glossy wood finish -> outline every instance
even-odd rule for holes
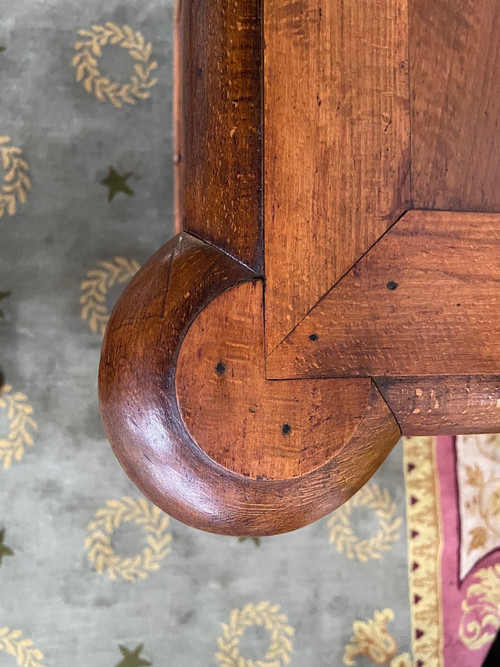
[[[271,351],[360,257],[408,207],[410,197],[409,182],[410,133],[407,25],[407,0],[352,0],[345,2],[318,0],[264,2],[264,32],[266,44],[264,66],[265,132],[265,182],[266,350]]]
[[[500,374],[500,214],[478,214],[419,211],[407,212],[390,230],[323,299],[267,359],[267,376],[271,378],[413,376]],[[318,337],[310,341],[311,332]]]
[[[408,435],[497,431],[500,427],[500,176],[498,154],[500,131],[498,0],[431,2],[427,0],[263,0],[184,0],[177,5],[175,61],[176,223],[187,230],[159,251],[132,280],[112,313],[104,341],[100,371],[100,403],[104,423],[115,453],[129,476],[154,503],[176,518],[208,531],[239,535],[267,535],[297,528],[322,517],[348,499],[378,468],[402,432]]]
[[[186,36],[183,30],[183,23],[182,0],[175,0],[174,13],[173,66],[173,145],[174,153],[173,157],[174,171],[174,228],[176,234],[182,232],[183,222],[184,200],[184,128],[183,97],[182,93],[184,85],[184,40]]]
[[[428,208],[459,211],[485,211],[500,212],[500,39],[500,4],[495,0],[414,0],[409,3],[410,15],[409,47],[411,68],[412,126],[412,195],[415,208]]]
[[[181,72],[182,89],[178,95],[177,119],[182,166],[179,203],[183,229],[211,243],[261,274],[263,266],[262,229],[262,119],[261,61],[262,57],[261,0],[183,0],[179,8],[178,67]]]
[[[374,467],[380,465],[400,436],[400,431],[388,407],[373,383],[364,395],[364,408],[347,441],[332,449],[331,456],[316,460],[320,466],[304,475],[275,481],[247,478],[214,462],[190,436],[180,416],[175,387],[175,368],[179,349],[189,327],[208,304],[231,286],[252,278],[247,269],[213,247],[187,235],[180,235],[159,250],[135,276],[118,301],[105,334],[99,379],[101,412],[106,431],[117,457],[127,473],[146,496],[171,515],[196,527],[224,534],[251,535],[268,535],[298,528],[325,515],[344,502],[370,478]],[[262,446],[260,439],[247,438],[247,446],[258,454]],[[192,368],[199,359],[196,355],[191,361]]]
[[[339,454],[358,428],[369,403],[371,379],[338,379],[273,382],[265,379],[262,281],[244,283],[224,293],[210,303],[200,314],[190,328],[182,344],[177,362],[176,381],[179,407],[188,431],[204,452],[227,469],[254,479],[286,479],[305,475],[325,464]]]
[[[375,378],[375,382],[391,409],[404,435],[448,435],[474,433],[500,433],[500,375],[473,376],[438,376],[393,378],[387,377]]]

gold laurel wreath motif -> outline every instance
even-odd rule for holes
[[[25,203],[27,198],[27,192],[31,187],[31,181],[27,174],[29,170],[29,165],[22,157],[22,153],[21,149],[7,145],[10,141],[10,137],[6,136],[0,136],[0,155],[3,168],[5,172],[2,185],[0,191],[0,219],[6,211],[8,215],[12,216],[16,213],[17,207],[17,202]]]
[[[100,574],[106,573],[111,580],[115,580],[119,577],[127,581],[133,581],[146,578],[150,573],[159,569],[161,560],[167,556],[171,550],[169,546],[172,537],[169,531],[169,517],[143,498],[136,500],[125,495],[121,500],[107,500],[106,507],[96,510],[95,519],[88,524],[87,529],[90,533],[85,540],[84,544],[87,551],[89,560],[95,567],[96,572]],[[124,522],[131,522],[143,528],[147,535],[147,544],[140,555],[130,558],[125,558],[116,554],[111,542],[111,538],[114,532]]]
[[[111,261],[101,261],[96,269],[89,270],[86,275],[86,279],[81,284],[82,294],[80,298],[82,319],[88,321],[90,330],[95,333],[100,332],[103,336],[109,317],[109,312],[106,302],[106,295],[109,289],[115,285],[125,283],[139,270],[140,266],[136,260],[128,260],[122,257],[116,257]]]
[[[27,397],[24,393],[18,392],[12,394],[12,386],[6,385],[0,388],[0,408],[7,411],[8,426],[9,430],[6,438],[0,438],[0,460],[3,464],[4,470],[9,468],[13,460],[20,461],[24,455],[26,446],[33,446],[34,441],[30,431],[37,429],[37,424],[31,416],[33,413],[33,407],[27,403]]]
[[[120,108],[125,103],[134,105],[138,99],[146,99],[150,97],[150,90],[159,80],[151,76],[153,71],[157,69],[158,63],[151,59],[152,51],[152,43],[146,43],[141,32],[134,32],[131,27],[127,25],[120,26],[108,21],[104,26],[100,25],[94,25],[91,30],[79,30],[78,34],[86,39],[86,41],[78,41],[73,45],[77,52],[72,61],[72,65],[76,68],[76,80],[83,83],[85,90],[96,97],[100,101],[109,101],[116,107]],[[134,66],[135,73],[131,77],[129,82],[124,84],[113,82],[102,74],[98,66],[98,59],[102,54],[102,48],[108,44],[117,45],[127,50],[132,58],[138,62]]]
[[[290,655],[293,648],[291,638],[296,630],[288,624],[287,616],[279,611],[279,605],[272,605],[268,600],[257,604],[248,603],[241,610],[235,609],[231,611],[229,624],[222,623],[223,635],[217,639],[219,651],[214,655],[222,667],[281,667],[281,665],[290,663]],[[271,642],[264,659],[255,661],[243,658],[239,652],[239,644],[242,636],[247,628],[256,625],[265,627],[270,634]]]
[[[401,518],[395,516],[397,511],[396,505],[392,501],[387,489],[381,489],[375,482],[364,487],[343,506],[337,510],[328,521],[328,526],[330,530],[329,542],[334,545],[337,551],[344,554],[348,559],[356,559],[361,562],[366,562],[373,559],[380,559],[383,552],[390,550],[399,538],[398,529],[402,522]],[[353,509],[359,507],[365,507],[375,512],[379,523],[379,529],[373,537],[365,539],[359,538],[354,532],[351,526],[350,519]]]
[[[44,657],[41,651],[35,648],[31,639],[23,638],[23,633],[20,629],[12,630],[7,627],[0,627],[0,651],[4,650],[16,659],[19,667],[43,667],[41,661]]]

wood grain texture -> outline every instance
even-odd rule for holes
[[[415,208],[429,208],[460,211],[500,211],[500,42],[500,3],[496,0],[412,0],[409,4],[410,11],[409,34],[412,132],[412,195]]]
[[[267,359],[267,378],[353,376],[420,376],[498,374],[500,370],[500,214],[409,211],[326,296]]]
[[[472,433],[500,433],[500,375],[492,376],[479,376],[443,376],[399,378],[375,378],[375,382],[394,414],[404,435],[454,435]]]
[[[296,0],[278,0],[264,4],[265,189],[266,343],[267,352],[271,351],[330,288],[386,230],[409,205],[409,96],[407,42],[407,0]]]
[[[159,250],[132,280],[114,309],[104,338],[99,381],[101,414],[116,457],[142,492],[167,513],[195,527],[223,534],[256,536],[291,531],[324,516],[346,501],[371,477],[400,436],[500,430],[500,212],[498,148],[500,144],[500,49],[498,40],[500,11],[493,0],[431,2],[427,0],[275,0],[262,4],[262,0],[184,0],[175,7],[175,99],[176,225],[187,230]],[[412,104],[412,188],[410,184],[410,91]],[[447,208],[453,211],[406,210],[414,205]],[[265,214],[265,281],[264,276],[263,206]],[[411,55],[411,83],[408,77],[408,47]]]
[[[246,283],[225,292],[207,306],[191,326],[183,342],[177,362],[176,383],[180,413],[190,434],[199,447],[214,460],[234,472],[256,479],[285,479],[305,475],[325,464],[338,454],[352,437],[364,415],[370,394],[371,381],[367,379],[348,379],[289,381],[266,381],[264,371],[264,342],[262,281]]]
[[[184,134],[183,89],[184,73],[183,69],[184,59],[183,55],[185,47],[183,41],[187,36],[183,29],[183,0],[175,0],[174,10],[173,61],[173,141],[174,153],[173,157],[174,169],[174,228],[176,234],[182,232],[183,222],[184,200],[184,155],[185,151],[184,144]]]
[[[182,135],[178,140],[182,148],[180,158],[183,162],[179,200],[182,210],[183,229],[213,244],[261,274],[263,263],[262,234],[262,164],[261,0],[185,0],[180,8],[178,48],[182,50],[178,64],[182,79],[182,89],[177,96],[179,100],[177,132]]]
[[[206,306],[230,287],[254,278],[247,269],[213,247],[184,234],[174,239],[156,253],[134,277],[121,296],[111,316],[104,339],[99,381],[101,415],[114,452],[127,473],[144,494],[170,515],[195,527],[224,534],[243,535],[268,535],[298,528],[325,515],[344,502],[370,478],[400,437],[400,431],[389,409],[374,384],[370,385],[362,417],[348,440],[324,465],[300,477],[272,481],[248,478],[227,469],[215,462],[192,440],[180,416],[175,387],[176,359],[186,332]]]

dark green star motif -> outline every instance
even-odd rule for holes
[[[152,663],[141,658],[140,655],[143,649],[143,644],[139,644],[132,652],[124,646],[119,645],[119,649],[124,657],[115,667],[146,667],[152,665]]]
[[[0,291],[0,301],[10,296],[12,292],[8,291]],[[0,319],[4,317],[4,314],[0,307]]]
[[[261,538],[257,537],[248,538],[244,537],[237,538],[239,542],[243,542],[250,539],[253,541],[256,547],[260,547],[261,545]]]
[[[0,531],[0,565],[2,564],[2,560],[4,556],[13,556],[14,552],[7,546],[3,543],[5,535],[6,530],[5,528],[1,530]]]
[[[121,175],[116,172],[113,167],[110,167],[108,176],[100,183],[109,188],[108,201],[112,201],[114,197],[118,192],[122,192],[130,196],[134,196],[134,191],[127,185],[126,180],[133,174],[131,172]]]

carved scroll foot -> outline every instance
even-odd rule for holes
[[[161,248],[131,281],[113,312],[105,335],[100,371],[100,403],[104,424],[115,453],[128,475],[147,497],[169,514],[196,527],[212,532],[250,536],[275,534],[295,529],[319,519],[343,503],[370,478],[400,437],[398,425],[374,383],[368,378],[345,378],[301,380],[266,380],[262,283],[249,269],[207,244],[183,233]]]

